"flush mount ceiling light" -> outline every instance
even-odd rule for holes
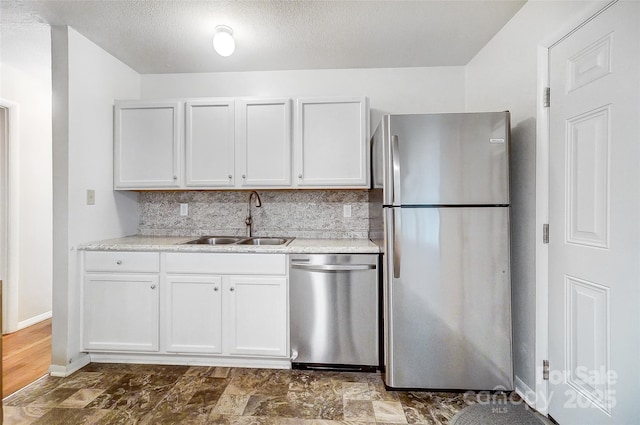
[[[213,38],[213,46],[216,52],[220,55],[224,57],[230,56],[234,52],[235,48],[235,42],[233,36],[233,31],[229,26],[220,25],[215,27],[216,31]]]

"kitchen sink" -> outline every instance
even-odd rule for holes
[[[205,236],[200,238],[183,243],[186,244],[194,244],[217,245],[224,245],[236,243],[245,239],[246,238],[238,237],[212,236]]]
[[[213,236],[205,236],[197,239],[185,242],[182,244],[223,245],[228,245],[232,244],[241,245],[286,245],[293,239],[289,238],[261,237],[255,237],[251,238],[241,237]]]
[[[256,238],[251,238],[244,240],[237,243],[239,245],[284,245],[291,241],[291,239],[280,238],[268,237],[254,237]]]

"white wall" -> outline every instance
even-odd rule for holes
[[[69,27],[53,27],[52,32],[54,107],[54,242],[53,363],[52,372],[64,373],[68,364],[80,359],[80,329],[79,324],[80,276],[78,272],[78,253],[73,248],[84,242],[136,234],[138,221],[137,196],[135,192],[113,192],[113,98],[138,98],[140,91],[140,75]],[[86,206],[86,189],[95,189],[96,205]]]
[[[203,97],[294,97],[317,96],[369,96],[371,111],[371,128],[375,130],[383,113],[405,113],[460,112],[464,110],[464,67],[430,67],[425,68],[346,69],[338,70],[269,71],[259,72],[235,72],[176,74],[142,74],[142,98]]]
[[[0,98],[17,103],[19,112],[18,139],[20,156],[18,163],[9,163],[11,175],[18,179],[18,246],[12,246],[8,249],[17,249],[17,282],[9,282],[10,287],[5,296],[13,301],[17,300],[17,311],[9,307],[8,330],[14,331],[48,317],[51,313],[52,291],[52,226],[51,81],[50,31],[48,25],[34,24],[23,24],[15,25],[3,23],[0,30]]]
[[[540,236],[535,227],[536,200],[535,195],[536,114],[537,108],[537,51],[539,43],[556,34],[594,4],[607,2],[579,1],[543,1],[529,0],[523,7],[503,28],[466,66],[466,111],[510,110],[512,121],[511,195],[512,215],[512,300],[514,335],[513,347],[515,374],[528,387],[535,390],[535,254],[536,238]]]

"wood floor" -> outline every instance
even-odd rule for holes
[[[3,368],[2,372],[3,386],[2,397],[4,398],[34,381],[46,374],[51,363],[51,319],[49,319],[11,334],[2,336],[2,356]]]

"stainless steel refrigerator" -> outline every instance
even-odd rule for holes
[[[509,190],[509,142],[510,124],[508,112],[413,115],[385,115],[372,138],[372,190],[370,194],[371,237],[384,248],[384,290],[385,382],[388,387],[402,389],[478,390],[513,390],[510,271]]]

